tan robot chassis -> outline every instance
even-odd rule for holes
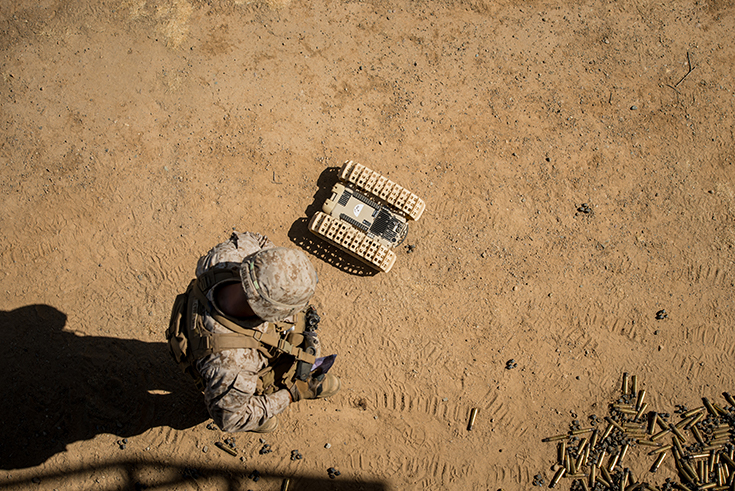
[[[390,271],[397,257],[391,249],[399,245],[405,239],[408,229],[408,220],[419,220],[425,208],[425,202],[406,189],[382,175],[362,165],[348,160],[342,167],[339,174],[339,182],[333,186],[331,197],[325,201],[321,212],[317,212],[310,221],[309,226],[310,231],[369,265],[384,272]]]

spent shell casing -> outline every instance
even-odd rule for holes
[[[691,460],[703,460],[709,459],[710,453],[708,452],[701,452],[703,453],[698,453],[690,455],[689,458]]]
[[[636,442],[637,444],[647,446],[658,447],[662,446],[660,443],[649,440],[641,439],[637,439]]]
[[[566,453],[564,457],[564,467],[566,471],[566,473],[570,474],[574,472],[572,468],[571,457],[569,453]]]
[[[669,444],[670,445],[665,445],[652,451],[647,454],[651,455],[656,455],[670,450],[673,446]]]
[[[629,390],[629,381],[630,383],[628,371],[623,373],[622,386],[622,393],[623,395],[627,395]]]
[[[707,480],[707,468],[708,468],[707,464],[704,460],[701,460],[697,461],[697,475],[700,482],[706,482]]]
[[[587,428],[577,429],[570,432],[570,435],[574,436],[588,433],[592,432],[596,428],[589,427],[591,428]]]
[[[223,442],[218,441],[216,442],[215,443],[215,447],[216,446],[227,453],[233,456],[237,456],[238,454],[237,450],[232,448]]]
[[[688,411],[682,414],[682,418],[686,419],[707,409],[703,406],[701,406]]]
[[[612,405],[613,409],[619,410],[623,409],[630,410],[634,410],[634,408],[633,404],[623,403],[613,403]]]
[[[706,417],[706,412],[702,412],[695,415],[692,420],[688,425],[688,427],[692,427]]]
[[[590,469],[589,480],[589,487],[594,489],[595,485],[596,487],[597,467],[593,464]]]
[[[288,491],[289,486],[290,484],[290,480],[289,478],[285,478],[282,482],[281,489],[281,491]]]
[[[620,463],[621,464],[627,453],[629,448],[629,444],[627,442],[622,448],[620,452],[619,464]]]
[[[579,481],[582,487],[583,491],[590,491],[589,487],[586,480],[584,478],[580,478]]]
[[[472,429],[475,423],[476,417],[478,412],[478,408],[472,408],[470,413],[469,420],[467,428],[468,431]]]
[[[602,450],[602,452],[598,455],[597,462],[597,466],[600,470],[601,472],[604,468],[603,463],[605,459],[606,457],[607,459],[607,450]]]
[[[682,443],[678,438],[672,437],[672,442],[681,455],[685,455],[684,448],[683,449]]]
[[[601,476],[601,473],[596,476],[597,483],[598,482],[599,482],[608,488],[611,488],[612,486],[611,482],[604,478],[602,474]]]
[[[623,414],[633,415],[637,414],[637,410],[635,408],[631,407],[629,408],[621,408],[617,409],[617,411]]]
[[[563,476],[566,478],[577,479],[581,478],[586,477],[586,474],[582,473],[578,473],[574,472],[576,473],[567,473]]]
[[[651,440],[654,441],[656,441],[662,438],[671,432],[669,429],[665,429],[656,434],[652,436],[651,435]]]
[[[551,437],[544,438],[540,441],[545,442],[554,442],[567,439],[569,438],[569,435],[565,434],[561,435],[558,435]]]
[[[641,425],[640,423],[627,422],[622,424],[622,426],[626,431],[635,430],[641,430],[639,431],[645,432],[645,430]]]
[[[562,467],[557,470],[552,479],[549,485],[549,489],[555,487],[566,472],[566,468]]]
[[[631,378],[631,394],[635,395],[636,394],[638,393],[638,380],[637,375],[633,375]]]
[[[716,464],[716,474],[719,487],[720,486],[724,486],[726,481],[726,479],[723,468],[724,466],[720,463]]]
[[[577,458],[575,464],[576,469],[581,469],[586,461],[586,452],[584,451],[579,452],[579,453]]]
[[[688,426],[690,423],[692,421],[697,417],[696,414],[683,419],[674,425],[674,427],[678,429],[682,429]]]
[[[715,410],[720,414],[718,415],[727,416],[728,413],[719,405],[718,404],[713,402],[712,405]]]
[[[691,426],[690,430],[699,444],[704,444],[704,440],[699,430],[696,426]]]
[[[655,430],[655,428],[657,417],[657,413],[653,412],[650,412],[648,416],[647,429],[647,433],[652,435]]]
[[[561,465],[565,464],[564,463],[564,457],[566,454],[567,447],[566,446],[566,441],[563,441],[558,444],[557,451],[557,462]]]
[[[608,472],[613,472],[620,458],[621,452],[619,452],[613,456],[612,455],[609,461],[608,460],[608,464],[607,468]]]
[[[708,474],[712,474],[715,470],[715,465],[719,462],[718,455],[715,451],[711,451],[710,454],[708,462]]]
[[[668,452],[663,452],[658,455],[658,457],[652,466],[650,470],[650,472],[656,472],[660,466],[661,464],[668,454]]]
[[[722,455],[721,453],[721,458],[729,468],[733,471],[735,471],[735,461],[729,456],[725,453],[723,453]]]
[[[669,428],[669,426],[661,417],[658,413],[655,413],[655,421],[661,430],[664,430]]]
[[[638,410],[638,411],[635,416],[635,420],[639,420],[642,415],[646,410],[648,406],[648,403],[642,403],[642,404]]]
[[[586,438],[582,438],[579,443],[577,449],[577,451],[578,455],[584,453],[585,450],[589,442],[590,441]]]
[[[713,416],[719,416],[719,415],[718,411],[717,411],[706,397],[703,397],[702,400],[703,403],[708,412]]]
[[[609,416],[605,416],[604,419],[611,425],[612,425],[620,430],[620,431],[624,431],[624,428],[618,423],[610,417]]]
[[[699,490],[705,490],[713,488],[717,486],[717,483],[715,482],[711,482],[699,486]]]
[[[687,440],[684,434],[677,428],[673,425],[670,424],[669,427],[674,435],[682,442],[680,443],[685,443]]]
[[[599,431],[597,430],[596,429],[593,433],[591,439],[590,437],[590,441],[589,446],[593,448],[595,447],[598,441],[599,435]]]
[[[702,451],[711,452],[709,451],[714,451],[718,452],[726,450],[725,449],[724,445],[706,445],[702,447]]]
[[[608,424],[608,425],[601,436],[600,440],[603,440],[609,436],[612,431],[615,427],[613,424]]]
[[[608,483],[612,483],[613,481],[611,476],[607,469],[603,466],[604,467],[600,467],[600,470],[601,474]],[[613,484],[609,484],[610,487]]]
[[[643,389],[638,392],[637,397],[635,408],[637,410],[639,410],[641,406],[642,405],[646,395],[646,391],[647,390]]]
[[[722,394],[730,406],[735,406],[735,398],[733,398],[733,396],[727,392],[723,392],[723,394]]]
[[[684,460],[679,461],[683,470],[684,469],[686,475],[691,482],[695,484],[699,482],[699,478],[697,474],[694,470],[689,463]]]

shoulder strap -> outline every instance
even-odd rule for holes
[[[211,307],[211,303],[204,293],[222,280],[233,278],[232,273],[228,270],[224,270],[222,275],[214,274],[215,278],[220,278],[203,291],[197,278],[197,283],[192,290],[192,294],[204,307],[214,320],[234,333],[230,334],[214,333],[202,329],[199,337],[203,345],[196,347],[207,352],[217,352],[227,349],[252,348],[257,349],[265,345],[276,349],[281,352],[294,356],[297,360],[312,364],[316,361],[315,356],[293,345],[277,334],[275,324],[269,323],[265,332],[241,326],[234,320],[215,311]],[[300,313],[295,320],[304,322],[304,315]]]

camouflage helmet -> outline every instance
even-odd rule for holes
[[[283,247],[276,247],[260,250],[244,258],[240,267],[241,280],[249,305],[257,316],[264,320],[273,322],[282,320],[305,308],[314,293],[317,282],[317,274],[307,257],[302,251]]]

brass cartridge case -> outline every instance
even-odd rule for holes
[[[656,441],[662,438],[671,432],[669,429],[665,429],[667,430],[663,430],[656,434],[650,437],[652,441]]]
[[[665,445],[650,452],[649,451],[649,455],[654,455],[669,451],[672,447],[672,445]]]
[[[561,435],[558,435],[551,437],[544,438],[540,441],[545,442],[553,442],[563,440],[569,438],[569,435],[565,434]]]
[[[217,447],[229,454],[233,456],[237,456],[238,452],[223,442],[218,441],[214,443]]]
[[[552,488],[556,486],[561,478],[563,477],[566,472],[566,468],[562,467],[557,470],[552,479],[549,485],[549,488]]]
[[[704,440],[699,430],[696,426],[691,426],[690,430],[699,444],[704,444]]]
[[[564,463],[564,457],[566,454],[566,441],[563,441],[558,444],[557,451],[557,462],[561,465],[565,464]]]
[[[612,455],[609,461],[608,460],[608,464],[607,468],[608,472],[613,472],[620,458],[621,453],[619,452],[613,456]]]
[[[635,407],[636,411],[640,409],[642,405],[646,395],[646,391],[645,389],[638,391],[637,398]]]
[[[682,442],[680,443],[685,443],[687,440],[684,434],[677,428],[673,425],[669,425],[669,427],[674,435]]]
[[[472,429],[474,425],[478,411],[478,408],[472,408],[471,412],[470,413],[469,420],[467,428],[468,431]]]
[[[705,410],[706,409],[704,406],[700,406],[700,407],[690,410],[682,414],[682,416],[684,419],[688,418]]]
[[[642,403],[637,412],[634,419],[639,420],[642,415],[646,410],[648,406],[648,403]]]
[[[652,466],[650,470],[650,472],[656,472],[665,458],[668,454],[668,452],[664,451],[658,455],[658,457]]]
[[[589,433],[595,430],[591,427],[589,428],[584,428],[571,431],[570,434],[574,436]]]

